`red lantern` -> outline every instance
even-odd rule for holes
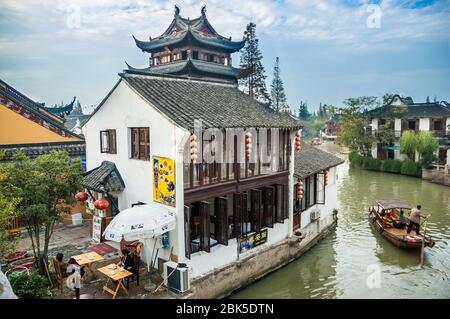
[[[99,199],[95,201],[94,202],[95,209],[96,208],[100,210],[104,210],[108,208],[110,204],[108,200],[104,198],[100,199]]]
[[[301,135],[300,130],[298,130],[296,131],[295,140],[295,147],[296,151],[300,151],[301,149]]]
[[[324,170],[324,185],[327,186],[328,182],[328,170]]]
[[[88,194],[85,192],[79,192],[75,195],[75,199],[80,202],[85,202],[88,198]]]
[[[300,180],[298,180],[297,185],[297,197],[300,201],[303,197],[303,182]]]
[[[198,157],[197,152],[198,154],[197,141],[197,136],[194,134],[193,133],[190,137],[190,149],[191,159],[194,163],[196,161]]]
[[[246,154],[248,158],[251,156],[252,150],[252,139],[250,131],[245,134],[245,142],[246,150]]]

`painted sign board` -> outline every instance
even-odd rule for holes
[[[265,229],[258,232],[251,234],[244,238],[239,239],[239,253],[244,253],[258,246],[267,242],[268,236],[268,231],[269,230]]]
[[[99,243],[101,242],[102,230],[102,217],[97,216],[93,216],[93,218],[92,237],[94,241]]]
[[[175,207],[175,163],[173,159],[162,157],[153,156],[153,200],[159,203],[170,206]]]

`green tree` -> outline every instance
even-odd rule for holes
[[[240,79],[239,83],[250,96],[259,101],[266,103],[270,103],[270,97],[267,91],[265,70],[262,64],[262,59],[263,57],[259,49],[259,40],[256,35],[256,25],[253,23],[249,23],[244,34],[244,38],[246,42],[241,55],[240,61],[240,65],[243,69],[247,69],[250,71],[247,76]]]
[[[306,102],[300,101],[299,112],[299,116],[301,120],[308,121],[311,119],[311,114],[308,110],[308,107]]]
[[[416,143],[417,149],[416,149],[419,154],[419,160],[421,163],[422,167],[427,167],[437,159],[435,153],[439,148],[439,144],[438,142],[431,132],[427,131],[421,131],[416,134],[417,141]]]
[[[379,102],[377,97],[375,96],[363,96],[355,98],[350,98],[346,99],[343,103],[348,107],[357,107],[359,111],[363,112],[371,110],[379,106]]]
[[[414,131],[409,130],[405,131],[404,131],[399,141],[400,148],[400,152],[407,155],[408,159],[414,161],[415,157],[415,153],[417,148],[417,139]]]
[[[0,260],[1,260],[8,255],[14,251],[16,244],[16,240],[9,238],[9,235],[7,229],[12,219],[17,216],[16,210],[16,206],[20,203],[20,198],[7,196],[6,190],[2,187],[5,177],[5,165],[0,164]],[[0,159],[4,155],[0,150]]]
[[[370,97],[361,97],[355,99],[351,98],[344,101],[345,107],[340,109],[340,126],[336,142],[339,144],[347,146],[350,150],[355,151],[365,156],[370,156],[373,143],[376,142],[376,138],[372,133],[367,131],[368,120],[364,114],[364,111],[373,103],[373,99]]]
[[[11,197],[23,198],[17,207],[18,217],[24,224],[30,238],[36,263],[40,265],[38,261],[42,253],[46,261],[47,259],[49,242],[52,235],[55,223],[61,219],[61,213],[70,211],[69,205],[75,202],[74,195],[80,188],[80,183],[82,176],[81,159],[70,159],[68,152],[53,152],[40,156],[35,159],[31,159],[22,153],[16,154],[12,163],[6,164],[5,177],[1,184],[4,191]],[[40,269],[41,273],[45,274],[44,269]],[[43,233],[41,238],[42,228]]]
[[[271,86],[271,103],[272,107],[275,111],[280,112],[280,111],[284,112],[290,110],[287,104],[286,97],[283,84],[280,73],[279,57],[276,57],[276,61],[274,67],[274,71],[273,75],[274,75]]]
[[[391,93],[385,93],[382,98],[382,104],[383,106],[388,104],[390,101],[391,103],[391,101],[395,94]]]

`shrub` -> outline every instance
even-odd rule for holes
[[[362,167],[363,165],[363,156],[360,155],[356,152],[351,152],[349,155],[349,162],[354,166],[358,167]]]
[[[382,171],[386,172],[395,173],[401,173],[402,161],[398,160],[388,159],[390,160],[386,160],[382,161],[381,168]]]
[[[48,281],[46,277],[40,275],[36,272],[31,272],[28,276],[28,273],[24,272],[19,275],[11,278],[11,286],[14,292],[18,298],[23,299],[43,299],[51,297],[48,287]]]
[[[421,167],[420,163],[417,163],[413,161],[407,160],[405,160],[402,164],[401,170],[401,174],[412,176],[420,176],[421,171]]]
[[[382,161],[378,159],[370,157],[364,157],[363,164],[363,168],[370,170],[379,171],[381,167],[381,163]]]

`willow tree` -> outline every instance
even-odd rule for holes
[[[408,130],[403,132],[401,137],[399,141],[400,148],[400,152],[406,155],[410,160],[414,161],[415,159],[415,154],[417,147],[417,140],[415,132],[410,130]]]
[[[416,136],[417,140],[416,145],[416,149],[419,154],[420,158],[419,159],[423,167],[428,167],[432,162],[436,160],[435,152],[439,149],[439,144],[438,142],[431,132],[427,131],[420,131]]]
[[[14,157],[13,162],[8,164],[5,168],[5,177],[2,183],[2,187],[9,196],[22,198],[17,208],[18,217],[25,226],[31,241],[36,264],[42,266],[39,260],[41,256],[47,261],[49,243],[53,233],[55,223],[61,220],[61,214],[70,212],[70,205],[75,202],[74,195],[79,189],[82,176],[81,159],[70,159],[68,152],[53,152],[40,156],[35,159],[31,159],[22,153],[17,153]],[[45,275],[45,269],[40,269],[41,273]]]

